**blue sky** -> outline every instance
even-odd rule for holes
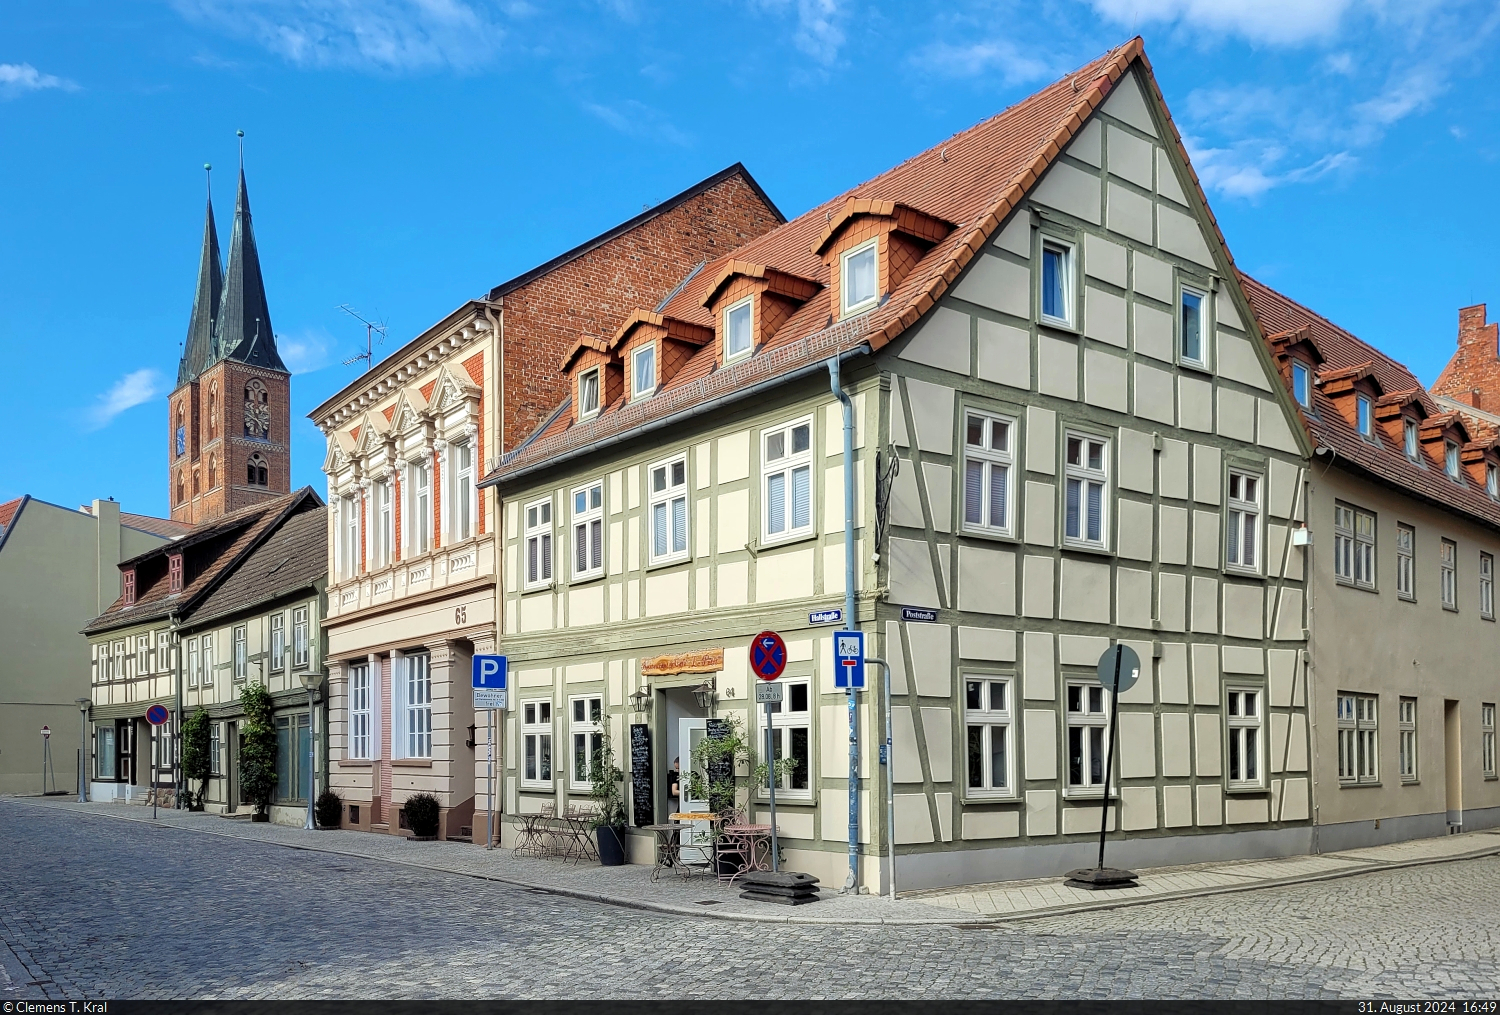
[[[112,495],[132,511],[167,511],[165,395],[187,326],[202,227],[204,162],[211,162],[222,237],[232,211],[236,128],[245,130],[247,173],[273,319],[294,377],[294,482],[321,489],[322,438],[302,415],[357,374],[339,362],[363,347],[363,328],[336,308],[344,303],[389,322],[389,351],[469,298],[736,161],[742,160],[789,217],[978,121],[1139,31],[1238,264],[1401,359],[1430,382],[1453,350],[1458,307],[1489,300],[1500,318],[1500,131],[1491,74],[1500,14],[1493,4],[1410,0],[1087,0],[899,5],[840,0],[707,0],[694,4],[617,0],[548,4],[510,0],[7,0],[0,14],[0,331],[12,438],[0,443],[0,501],[24,492],[67,505]]]

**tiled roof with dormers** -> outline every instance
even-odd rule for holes
[[[488,486],[555,458],[619,436],[642,425],[864,346],[881,349],[926,314],[1016,208],[1132,65],[1140,67],[1142,82],[1157,102],[1162,101],[1139,36],[1001,112],[708,264],[687,281],[659,312],[713,329],[716,322],[704,302],[733,260],[769,268],[822,285],[750,358],[724,366],[718,337],[703,347],[649,399],[637,403],[620,399],[583,423],[562,412],[485,478]],[[894,213],[904,206],[930,221],[953,224],[876,308],[835,323],[831,302],[829,265],[816,251],[838,215],[872,209]],[[1168,119],[1166,144],[1175,145],[1185,164],[1188,160],[1179,135]],[[1198,201],[1207,207],[1188,162]],[[1222,245],[1222,235],[1209,212],[1208,221]]]
[[[1361,435],[1321,386],[1313,386],[1311,412],[1298,407],[1315,447],[1332,449],[1336,464],[1353,469],[1436,505],[1465,514],[1492,526],[1500,527],[1500,504],[1488,496],[1482,481],[1461,467],[1459,481],[1448,478],[1441,465],[1421,453],[1417,462],[1407,457],[1400,442],[1378,425],[1370,437]],[[1420,405],[1423,429],[1455,425],[1467,434],[1474,432],[1470,422],[1435,400],[1406,367],[1315,312],[1241,272],[1241,284],[1263,334],[1269,335],[1302,329],[1326,361],[1319,377],[1356,374],[1373,379],[1386,394],[1380,401],[1397,400],[1406,405]]]
[[[233,614],[302,590],[309,590],[328,573],[328,523],[327,508],[309,499],[303,502],[239,563],[231,568],[222,581],[189,615],[188,622],[195,625]]]

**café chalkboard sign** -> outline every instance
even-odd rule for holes
[[[639,827],[654,824],[653,775],[651,743],[648,724],[637,724],[630,726],[631,783],[634,824]]]

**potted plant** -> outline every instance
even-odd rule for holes
[[[249,684],[242,689],[240,697],[245,719],[241,730],[242,744],[240,751],[240,790],[242,798],[254,807],[252,821],[263,822],[269,821],[269,808],[277,782],[276,761],[277,748],[271,695],[263,684]]]
[[[408,837],[414,841],[433,841],[437,839],[440,822],[440,803],[436,797],[429,793],[419,793],[407,799],[403,807],[407,825],[412,834]]]
[[[182,732],[182,755],[181,759],[184,782],[189,784],[195,781],[200,785],[196,793],[188,787],[184,789],[184,803],[189,811],[204,811],[207,783],[211,775],[210,738],[210,720],[207,710],[200,708],[184,721]]]
[[[708,735],[692,749],[688,791],[692,798],[708,801],[710,811],[721,816],[739,815],[749,808],[752,796],[758,787],[765,787],[773,767],[778,780],[786,779],[796,767],[796,760],[789,757],[777,759],[772,765],[758,758],[752,742],[746,733],[744,717],[732,713],[725,718],[710,720]],[[711,837],[716,843],[721,831],[722,822],[711,827]],[[718,868],[718,855],[715,849],[716,873],[730,873]]]
[[[610,733],[607,724],[601,731],[598,747],[591,760],[590,771],[591,790],[590,797],[596,808],[589,823],[595,834],[599,859],[602,866],[617,866],[626,863],[624,839],[629,818],[621,786],[623,771],[615,765]]]
[[[330,789],[325,789],[318,797],[315,804],[315,812],[317,827],[321,829],[337,829],[341,827],[343,812],[343,802],[341,797]]]

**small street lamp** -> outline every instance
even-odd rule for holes
[[[78,803],[87,803],[87,767],[89,758],[87,728],[87,716],[92,700],[88,698],[77,698],[75,701],[80,711],[81,726],[80,755],[78,779]]]
[[[304,830],[316,830],[316,825],[314,818],[314,797],[316,788],[315,767],[315,758],[314,693],[321,681],[321,673],[313,672],[305,672],[299,675],[301,681],[308,691],[309,715],[308,795],[307,810]]]
[[[716,700],[716,683],[714,677],[709,677],[692,690],[697,704],[704,709],[711,710]]]
[[[650,689],[644,686],[629,695],[629,700],[633,713],[642,714],[648,712],[650,697]]]

